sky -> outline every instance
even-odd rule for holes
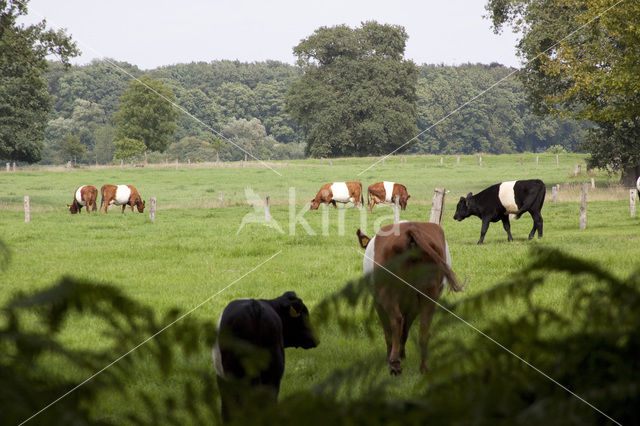
[[[519,68],[519,61],[515,54],[516,37],[508,28],[499,35],[494,34],[485,15],[484,0],[430,0],[416,1],[394,0],[322,0],[311,2],[295,0],[137,0],[30,0],[29,15],[23,22],[34,23],[46,18],[49,27],[67,29],[83,54],[72,60],[73,64],[86,64],[92,60],[107,57],[133,64],[143,69],[151,69],[159,66],[202,61],[235,60],[246,62],[273,60],[294,64],[293,47],[322,26],[330,27],[342,24],[355,28],[365,21],[403,26],[409,35],[404,56],[418,64],[498,63]]]

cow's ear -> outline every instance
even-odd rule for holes
[[[407,195],[407,199],[408,199],[412,196],[409,195]]]
[[[362,233],[360,229],[358,229],[356,233],[358,237],[361,247],[366,249],[366,248],[370,241],[370,238],[364,234]]]
[[[292,318],[296,318],[300,316],[301,314],[295,310],[296,309],[292,306],[294,305],[290,305],[289,313]]]
[[[471,196],[473,195],[472,192],[470,192],[467,194],[467,198],[473,197]]]

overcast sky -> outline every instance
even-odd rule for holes
[[[30,0],[28,23],[46,18],[50,27],[67,29],[84,54],[72,63],[85,64],[96,58],[108,57],[134,64],[144,69],[173,64],[228,59],[246,62],[276,60],[292,64],[296,61],[291,49],[319,27],[344,24],[355,27],[368,20],[403,26],[409,35],[404,56],[419,64],[499,63],[518,68],[519,62],[515,54],[515,36],[508,30],[499,35],[492,33],[489,20],[483,18],[485,0],[436,0],[416,1],[394,0],[319,0],[311,2],[296,0],[117,0],[106,1],[87,0]]]

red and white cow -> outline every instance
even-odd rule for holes
[[[101,207],[106,215],[108,206],[113,205],[122,205],[122,213],[124,213],[125,208],[128,204],[134,212],[134,204],[141,214],[144,210],[146,202],[142,200],[135,187],[128,185],[103,185],[101,188]]]
[[[337,208],[336,202],[345,203],[353,203],[355,207],[362,207],[363,203],[362,187],[362,183],[358,181],[351,182],[334,182],[328,183],[322,186],[313,200],[311,200],[311,210],[316,210],[321,203],[330,204]]]
[[[368,200],[370,207],[370,211],[371,213],[375,204],[382,203],[394,203],[395,197],[399,196],[399,204],[402,210],[406,209],[407,202],[410,197],[405,186],[394,182],[385,181],[379,182],[373,184],[368,187]]]
[[[463,290],[451,268],[451,258],[443,230],[438,224],[417,222],[402,222],[382,227],[371,240],[358,229],[357,233],[361,246],[366,249],[363,262],[363,272],[371,281],[373,287],[374,305],[384,330],[390,374],[397,375],[402,372],[401,361],[405,356],[405,345],[412,322],[419,314],[420,318],[419,346],[421,351],[420,371],[424,373],[428,370],[427,359],[427,347],[430,334],[430,326],[435,310],[436,302],[447,284],[454,291]]]
[[[83,206],[86,206],[86,210],[87,214],[90,214],[90,210],[96,211],[97,209],[96,203],[97,199],[97,188],[93,186],[89,185],[83,185],[76,189],[74,196],[73,203],[67,206],[72,214],[80,213]]]

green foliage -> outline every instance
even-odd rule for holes
[[[307,141],[307,153],[314,157],[359,156],[391,152],[416,134],[416,99],[415,84],[418,73],[414,62],[402,60],[407,36],[403,27],[366,22],[360,28],[352,29],[344,25],[330,28],[321,27],[294,48],[294,52],[304,73],[289,89],[286,99],[286,110],[304,130]]]
[[[637,47],[640,43],[640,5],[636,2],[617,2],[613,0],[565,0],[554,2],[543,0],[489,0],[487,6],[496,31],[500,31],[503,25],[509,24],[522,36],[516,47],[524,62],[520,77],[534,109],[539,114],[554,114],[593,121],[599,127],[591,132],[584,147],[591,153],[590,164],[604,166],[615,171],[623,170],[623,181],[628,184],[640,173],[640,145],[628,143],[638,135],[640,75],[637,64],[640,57]]]
[[[220,156],[224,161],[236,161],[244,158],[247,152],[249,154],[247,160],[264,159],[268,159],[276,142],[274,138],[267,135],[265,128],[259,120],[255,118],[249,121],[245,119],[232,119],[222,128],[222,134],[227,138],[242,148],[242,150],[227,142],[223,147]]]
[[[47,67],[46,56],[56,54],[64,64],[68,66],[68,59],[79,53],[75,45],[63,30],[46,29],[45,20],[31,26],[18,23],[19,18],[26,15],[28,0],[1,0],[0,5],[0,159],[19,161],[36,162],[41,159],[45,128],[50,108],[50,100],[43,74]]]
[[[86,147],[81,142],[79,137],[76,135],[67,134],[64,138],[61,144],[60,150],[62,154],[66,160],[73,160],[75,164],[77,158],[83,155],[86,151]]]
[[[118,109],[112,119],[116,127],[115,135],[117,139],[131,138],[143,142],[147,150],[164,152],[172,140],[176,127],[176,119],[179,114],[172,104],[175,100],[175,96],[171,90],[159,80],[147,76],[143,76],[136,80],[132,80],[127,89],[122,93]]]
[[[180,161],[185,162],[189,159],[193,162],[206,162],[215,161],[217,158],[217,152],[212,145],[204,141],[194,137],[186,137],[177,142],[174,143],[168,148],[167,153],[170,159],[176,158]]]
[[[545,152],[553,154],[563,154],[567,153],[566,149],[563,146],[559,145],[554,145],[547,148],[547,150]]]
[[[141,141],[129,138],[124,138],[113,143],[116,148],[112,158],[117,159],[128,160],[135,156],[144,152],[146,148],[145,144]]]

